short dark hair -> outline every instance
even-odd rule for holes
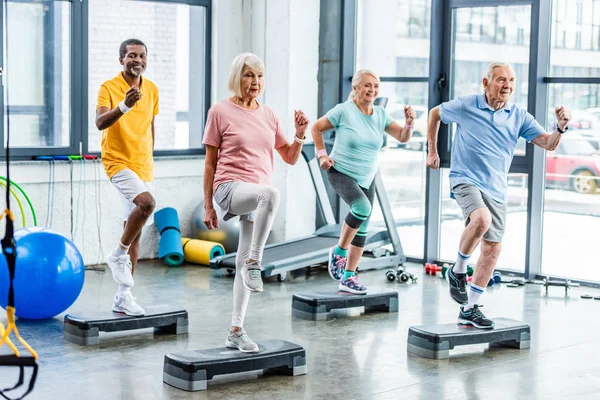
[[[138,39],[134,38],[130,38],[122,42],[119,48],[119,59],[123,59],[127,53],[127,46],[130,45],[141,45],[145,47],[147,53],[147,47],[144,42]]]

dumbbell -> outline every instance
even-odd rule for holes
[[[406,271],[399,275],[399,280],[404,283],[407,283],[410,279],[412,282],[412,283],[416,282],[417,279],[418,278],[411,273]]]
[[[426,274],[435,275],[438,273],[436,272],[441,272],[443,267],[437,266],[437,264],[426,263],[425,266],[425,272]]]
[[[388,281],[393,282],[395,281],[396,277],[396,272],[393,270],[389,270],[387,271],[386,272],[386,277]]]
[[[502,275],[499,271],[495,271],[489,281],[487,287],[492,286],[497,283],[500,283],[502,280]]]
[[[410,279],[414,283],[418,279],[412,273],[405,271],[401,268],[397,268],[399,269],[396,271],[392,270],[388,270],[386,273],[386,277],[388,281],[393,282],[397,279],[403,283],[407,283]]]
[[[445,278],[446,278],[447,271],[452,267],[446,264],[442,267],[442,277]],[[474,270],[472,267],[468,266],[467,267],[467,276],[473,276],[474,272]]]
[[[570,281],[572,280],[567,279],[563,281],[555,281],[551,280],[549,276],[548,276],[542,280],[543,284],[544,285],[546,290],[546,295],[548,292],[548,287],[551,286],[557,286],[564,287],[565,289],[565,295],[569,294],[568,293],[568,289],[572,287],[578,287],[581,285],[578,283],[574,283]]]

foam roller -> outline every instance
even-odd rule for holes
[[[220,243],[208,241],[186,238],[182,238],[183,250],[185,261],[191,263],[205,265],[209,265],[211,259],[225,254],[225,249]]]

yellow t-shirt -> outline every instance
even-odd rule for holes
[[[157,86],[147,78],[142,78],[140,88],[142,95],[141,99],[113,125],[102,131],[102,139],[101,143],[102,161],[106,172],[110,180],[118,172],[124,169],[130,169],[137,174],[142,181],[147,182],[153,181],[153,149],[152,126],[153,117],[159,113],[159,99]],[[107,107],[112,110],[125,98],[125,94],[130,88],[120,72],[116,77],[103,83],[99,89],[97,107]]]

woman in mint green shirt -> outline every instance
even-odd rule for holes
[[[384,142],[384,137],[386,133],[401,142],[408,142],[412,134],[412,126],[415,116],[414,110],[409,106],[404,108],[406,125],[402,127],[392,119],[383,107],[372,105],[379,93],[379,78],[374,72],[367,70],[358,70],[351,81],[353,89],[347,101],[336,106],[313,125],[312,133],[321,168],[328,171],[328,180],[336,192],[349,205],[350,210],[343,224],[338,245],[330,249],[328,270],[332,279],[340,281],[339,290],[357,294],[367,294],[367,288],[358,282],[355,271],[364,249],[370,216],[375,193],[375,184],[374,180],[377,170],[377,156]],[[335,142],[331,154],[327,155],[323,141],[323,132],[332,129],[336,130]]]

